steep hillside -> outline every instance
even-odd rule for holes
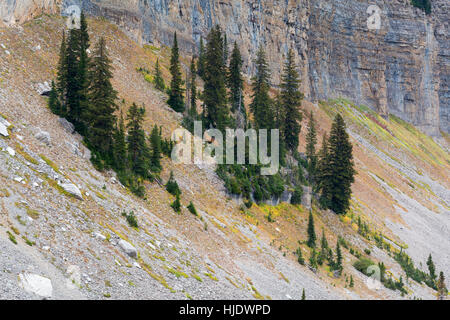
[[[407,278],[404,272],[388,252],[377,247],[373,235],[381,231],[394,247],[403,246],[419,267],[432,252],[437,269],[449,274],[449,171],[450,161],[448,152],[412,126],[394,117],[385,120],[365,107],[359,107],[344,99],[314,104],[305,102],[303,108],[316,110],[320,135],[329,130],[333,114],[338,110],[345,115],[354,144],[358,175],[353,191],[352,212],[342,219],[331,213],[313,209],[318,236],[322,227],[330,244],[334,248],[339,235],[345,239],[344,260],[344,276],[336,279],[326,266],[313,271],[297,262],[295,251],[306,238],[308,209],[284,203],[277,206],[259,205],[246,210],[226,195],[223,184],[212,171],[193,166],[177,165],[165,158],[162,178],[165,183],[172,169],[182,190],[182,205],[193,201],[201,217],[196,217],[184,208],[179,216],[169,207],[173,199],[158,183],[147,184],[147,200],[138,199],[118,183],[112,172],[98,173],[89,162],[89,154],[78,135],[74,135],[46,107],[47,100],[38,94],[39,85],[54,78],[60,37],[65,19],[53,16],[42,16],[19,27],[0,29],[0,119],[9,129],[8,137],[0,136],[0,281],[5,284],[0,291],[0,298],[38,298],[21,288],[23,275],[29,273],[49,278],[53,287],[52,298],[88,299],[241,299],[300,299],[304,287],[308,299],[401,299],[400,293],[386,288],[374,289],[367,285],[367,277],[351,266],[358,259],[350,252],[370,250],[370,259],[383,262],[395,279],[403,278],[410,298],[434,299],[434,291]],[[142,67],[152,70],[156,57],[160,57],[164,73],[167,74],[168,52],[166,47],[152,46],[140,47],[116,26],[101,19],[90,19],[89,23],[93,42],[101,36],[106,38],[115,69],[113,83],[119,94],[123,111],[133,102],[146,106],[147,114],[145,126],[147,133],[155,122],[162,127],[166,137],[179,125],[181,116],[167,107],[164,95],[153,88],[136,69]],[[360,215],[370,226],[372,233],[369,237],[361,237],[353,220]],[[135,212],[140,228],[130,228],[122,214]],[[79,188],[83,201],[64,190],[62,184],[74,184]],[[123,239],[136,249],[135,259],[120,246]],[[305,261],[310,253],[302,245]],[[354,278],[354,288],[349,287],[349,277]],[[270,212],[275,221],[270,223],[267,218]],[[301,146],[305,145],[303,131]]]

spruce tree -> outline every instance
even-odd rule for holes
[[[127,164],[128,163],[127,146],[125,132],[125,126],[123,116],[121,112],[120,117],[115,129],[114,136],[114,146],[113,150],[114,158],[114,168],[119,172],[123,172],[128,167]]]
[[[350,205],[351,191],[351,186],[354,181],[354,176],[356,172],[354,168],[353,157],[352,152],[353,148],[346,130],[345,122],[341,115],[337,114],[333,123],[329,139],[328,162],[330,173],[330,175],[326,177],[331,188],[331,202],[328,208],[339,214],[344,214],[348,209]]]
[[[343,268],[342,261],[342,254],[339,241],[337,241],[336,250],[336,263],[334,269],[335,270],[341,272],[342,272]]]
[[[174,177],[173,170],[172,172],[171,170],[169,179],[166,185],[166,190],[171,194],[175,196],[181,194],[181,190],[180,190],[178,185]]]
[[[350,277],[350,282],[349,287],[352,288],[354,287],[354,280],[352,274]]]
[[[433,261],[432,258],[431,254],[430,254],[427,261],[427,264],[429,271],[430,278],[434,281],[435,280],[437,276],[435,272],[435,266]]]
[[[161,143],[161,138],[159,130],[156,124],[155,125],[152,130],[150,137],[151,157],[150,155],[151,170],[154,172],[159,172],[162,170],[161,161],[162,156],[161,155],[162,150]]]
[[[87,22],[84,14],[82,11],[80,18],[79,41],[79,59],[77,76],[78,90],[78,98],[79,100],[77,113],[72,113],[72,116],[76,130],[81,134],[85,136],[89,119],[89,114],[87,111],[89,107],[88,93],[89,83],[89,59],[87,51],[90,45]]]
[[[80,99],[79,94],[81,90],[81,83],[79,82],[79,78],[80,64],[79,66],[81,52],[80,31],[79,29],[70,29],[68,37],[66,51],[66,81],[65,100],[67,112],[67,119],[74,124],[78,130],[81,117]]]
[[[318,264],[322,264],[327,258],[328,250],[329,248],[327,240],[325,236],[325,233],[323,227],[322,229],[321,248],[319,255],[319,259],[320,263]]]
[[[114,114],[117,108],[116,102],[117,94],[112,85],[111,80],[113,76],[112,69],[112,63],[108,55],[104,38],[101,38],[96,46],[90,67],[90,85],[88,89],[88,94],[89,104],[86,113],[86,119],[89,119],[89,130],[87,134],[89,145],[95,150],[105,159],[110,157],[112,152],[112,147],[114,127],[116,122],[116,117]]]
[[[197,72],[196,68],[195,59],[194,56],[191,61],[190,70],[190,115],[193,119],[197,119],[197,95],[196,76]]]
[[[184,112],[184,100],[183,91],[184,91],[182,87],[183,83],[181,69],[179,59],[179,51],[176,31],[174,34],[173,44],[171,52],[170,68],[170,72],[172,77],[170,85],[170,90],[168,103],[171,108],[177,112]]]
[[[55,83],[56,82],[52,81],[51,86],[51,90],[49,95],[48,106],[49,108],[53,113],[58,115],[60,112],[61,106],[58,98],[58,94]]]
[[[203,97],[204,105],[204,115],[207,129],[208,128],[212,127],[224,132],[226,127],[230,126],[231,122],[230,123],[229,111],[227,103],[226,78],[225,67],[223,63],[223,41],[222,32],[219,26],[217,25],[209,32],[206,54],[204,76],[204,82],[205,80]]]
[[[314,225],[314,220],[312,212],[312,210],[310,210],[309,214],[308,227],[307,231],[308,235],[307,245],[311,248],[315,248],[316,246],[316,237]]]
[[[155,88],[160,91],[164,92],[165,88],[165,85],[163,77],[160,69],[159,58],[158,58],[155,65],[154,78],[154,80]]]
[[[231,105],[231,112],[235,113],[238,127],[243,128],[245,127],[246,119],[246,115],[243,96],[243,88],[242,65],[243,61],[238,47],[235,41],[231,56],[228,71],[227,80],[229,91],[229,98]]]
[[[128,122],[127,125],[128,132],[127,141],[127,146],[131,170],[137,175],[145,179],[151,179],[152,177],[149,171],[149,157],[150,159],[149,150],[146,141],[145,133],[142,127],[145,113],[145,108],[139,107],[134,103],[133,103],[128,112],[127,117]]]
[[[306,300],[305,289],[303,288],[302,292],[302,296],[301,300]]]
[[[299,75],[296,69],[294,58],[294,53],[291,48],[288,53],[287,59],[284,65],[283,73],[281,77],[281,85],[280,83],[281,91],[280,95],[282,106],[282,111],[284,115],[283,131],[284,135],[284,139],[287,149],[292,152],[297,150],[299,143],[299,136],[301,129],[300,123],[302,120],[302,115],[299,109],[304,95],[299,90],[299,86],[300,82]]]
[[[316,170],[316,191],[320,192],[320,203],[323,208],[329,208],[331,204],[331,196],[332,188],[331,184],[332,174],[331,168],[329,164],[328,138],[325,133],[322,140],[322,146],[318,158],[318,164]]]
[[[171,206],[176,213],[180,213],[181,212],[181,208],[180,195],[178,194],[177,193],[175,201],[171,204]]]
[[[256,73],[252,80],[252,101],[250,105],[250,110],[252,111],[254,118],[255,129],[271,129],[275,128],[273,102],[269,95],[270,83],[270,72],[264,50],[261,46],[258,51],[256,61],[255,59]]]
[[[315,122],[312,111],[311,111],[309,116],[308,131],[306,138],[306,153],[308,164],[308,168],[309,180],[311,183],[315,181],[314,177],[316,169],[317,163],[316,147],[317,141],[317,136],[315,126]]]
[[[299,264],[304,265],[305,263],[302,252],[301,248],[299,247],[297,250],[297,255]]]
[[[226,67],[228,63],[228,54],[229,56],[228,47],[228,42],[227,38],[226,33],[223,33],[223,63]]]
[[[438,291],[438,300],[445,300],[448,294],[448,291],[446,287],[444,274],[441,270],[439,277],[437,285]]]

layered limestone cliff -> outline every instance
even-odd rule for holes
[[[12,26],[20,24],[33,18],[44,13],[59,13],[59,7],[62,1],[63,0],[0,0],[0,26]]]
[[[236,40],[242,50],[246,72],[249,76],[253,73],[252,60],[259,45],[265,46],[273,72],[273,84],[277,85],[283,58],[290,46],[294,48],[302,78],[302,89],[308,99],[317,100],[339,97],[346,97],[376,110],[383,116],[393,114],[417,126],[428,134],[438,136],[440,131],[450,132],[450,89],[449,4],[448,0],[432,0],[432,14],[428,15],[410,5],[410,0],[295,0],[220,0],[83,0],[82,5],[89,13],[106,17],[122,27],[131,36],[141,43],[158,43],[170,45],[173,32],[177,31],[181,48],[188,53],[195,53],[201,36],[205,36],[212,25],[220,24],[226,32],[229,44]],[[367,23],[370,14],[366,13],[371,4],[376,4],[380,9],[380,29],[369,30]],[[53,2],[43,0],[25,1],[35,4]],[[77,3],[76,0],[67,0],[65,5]],[[21,2],[6,0],[12,3]]]

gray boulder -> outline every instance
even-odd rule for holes
[[[40,141],[48,146],[50,146],[51,142],[51,137],[49,133],[45,131],[41,131],[35,135],[36,139]]]
[[[67,132],[71,134],[73,134],[75,132],[75,128],[73,124],[65,119],[66,118],[59,118],[58,121],[65,130]]]
[[[133,258],[137,258],[137,251],[135,247],[126,241],[124,240],[120,240],[118,244],[121,249],[128,255]]]
[[[4,124],[0,122],[0,135],[7,137],[9,136],[9,134],[7,128]]]
[[[67,183],[59,185],[67,192],[72,195],[76,198],[80,200],[84,200],[83,199],[80,189],[75,185],[70,183]]]
[[[47,299],[51,298],[53,293],[53,289],[52,284],[50,279],[35,274],[25,273],[19,275],[19,284],[25,291],[29,293],[34,294],[42,298]]]

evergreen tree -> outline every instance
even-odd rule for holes
[[[178,194],[177,193],[175,201],[171,204],[171,206],[176,213],[180,213],[181,212],[181,208],[180,195]]]
[[[345,122],[340,114],[338,114],[333,123],[329,138],[328,163],[330,174],[326,176],[326,183],[329,183],[331,189],[327,192],[331,192],[330,197],[331,201],[329,208],[338,214],[342,214],[346,212],[350,206],[351,190],[351,186],[354,181],[355,170],[354,167],[352,150],[353,148],[346,130]]]
[[[303,288],[302,292],[302,296],[301,300],[306,300],[305,289]]]
[[[114,146],[113,150],[114,154],[114,167],[119,173],[127,169],[128,158],[127,151],[127,146],[125,132],[125,128],[123,116],[121,112],[120,117],[115,129],[114,138]]]
[[[179,59],[179,51],[176,31],[174,34],[173,46],[171,51],[170,70],[172,77],[170,85],[170,90],[168,103],[171,108],[177,112],[184,112],[184,100],[183,91],[184,91],[182,87],[183,83],[181,69]]]
[[[128,111],[127,118],[128,122],[127,125],[128,132],[127,141],[128,147],[127,147],[130,160],[130,166],[132,171],[137,175],[145,179],[151,179],[152,177],[149,171],[149,159],[150,157],[145,135],[142,125],[144,120],[145,110],[143,107],[138,107],[134,102]]]
[[[297,255],[299,264],[304,265],[305,263],[302,252],[301,248],[299,247],[297,250]]]
[[[158,58],[155,65],[154,78],[154,80],[155,88],[160,91],[164,92],[165,88],[165,85],[163,77],[160,69],[159,58]]]
[[[193,119],[197,119],[198,116],[197,111],[197,95],[196,76],[197,72],[195,62],[195,58],[193,57],[191,61],[190,72],[190,115]]]
[[[309,263],[311,268],[316,269],[318,268],[317,257],[317,253],[315,249],[313,248],[311,251],[311,253]]]
[[[161,138],[159,130],[156,124],[155,125],[152,130],[150,137],[151,155],[150,160],[151,166],[151,170],[154,172],[159,172],[162,170],[161,161],[162,156],[161,155],[162,150],[161,143]]]
[[[51,111],[55,114],[59,114],[61,111],[61,106],[58,98],[58,94],[55,83],[56,82],[52,81],[51,86],[51,90],[49,95],[48,106]]]
[[[306,138],[306,153],[308,164],[309,181],[313,183],[317,164],[316,146],[317,140],[317,136],[315,126],[315,122],[312,111],[309,116],[308,132]]]
[[[175,196],[181,194],[181,190],[180,190],[178,185],[174,177],[173,171],[171,171],[169,179],[166,185],[166,190],[171,194]]]
[[[225,128],[231,125],[227,103],[226,78],[225,67],[223,63],[223,44],[222,31],[218,25],[209,32],[208,39],[204,75],[204,91],[203,95],[205,119],[207,128],[212,127],[224,132]]]
[[[327,258],[329,246],[326,238],[325,235],[324,229],[322,227],[321,249],[319,255],[319,264],[322,264]]]
[[[283,127],[284,139],[286,146],[289,151],[296,151],[299,143],[299,136],[301,129],[302,114],[299,110],[304,95],[299,90],[299,83],[300,85],[299,75],[296,69],[293,50],[291,48],[288,53],[287,59],[284,65],[283,73],[281,77],[281,92],[280,94],[282,106],[282,111],[284,115],[284,122]]]
[[[437,286],[438,290],[438,299],[441,300],[445,300],[447,296],[448,292],[447,288],[446,287],[444,274],[441,270],[439,277]]]
[[[224,66],[227,66],[228,62],[228,53],[229,55],[228,48],[228,42],[227,38],[226,33],[223,33],[223,62]]]
[[[342,261],[342,254],[339,241],[337,241],[336,250],[336,263],[334,269],[340,272],[342,272],[343,268]]]
[[[203,79],[204,79],[205,65],[205,61],[206,57],[204,44],[203,39],[203,37],[200,38],[199,55],[197,63],[197,71],[199,76]]]
[[[310,210],[309,216],[308,227],[307,231],[308,235],[307,245],[311,248],[315,248],[316,246],[316,237],[314,225],[314,220],[312,212],[312,210]]]
[[[350,282],[349,287],[352,288],[354,287],[354,280],[352,274],[350,277]]]
[[[269,95],[270,83],[270,73],[264,50],[261,46],[258,51],[256,61],[255,59],[256,73],[252,80],[252,101],[250,105],[250,109],[253,113],[255,125],[255,129],[272,129],[275,127],[274,118],[273,102]]]
[[[243,128],[245,127],[246,119],[246,115],[243,96],[243,87],[242,66],[243,61],[238,47],[235,41],[229,64],[227,79],[228,87],[230,91],[229,95],[229,99],[231,103],[231,111],[236,114],[237,123],[238,127]]]
[[[79,95],[81,90],[81,83],[79,82],[80,60],[81,53],[80,30],[78,29],[70,29],[68,37],[66,51],[66,81],[65,100],[67,112],[67,119],[74,124],[77,129],[79,129],[79,127],[81,116],[80,99]]]
[[[116,102],[117,94],[112,85],[111,80],[113,76],[112,71],[112,63],[108,55],[104,38],[101,38],[96,46],[90,67],[90,85],[88,89],[88,94],[89,104],[86,113],[86,119],[89,119],[88,141],[90,146],[100,154],[104,159],[109,158],[112,154],[112,147],[114,127],[116,122],[116,117],[114,114],[117,108]]]
[[[435,266],[433,262],[431,254],[430,254],[428,258],[427,263],[429,271],[430,278],[433,280],[435,280],[437,276],[435,273]]]

